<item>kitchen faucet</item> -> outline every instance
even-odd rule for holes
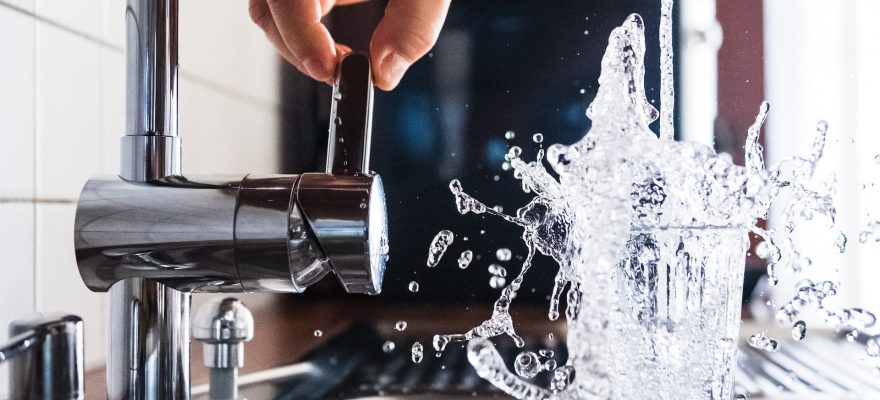
[[[126,113],[126,131],[121,144],[121,166],[119,176],[97,176],[86,182],[77,206],[74,237],[77,263],[84,283],[93,291],[111,293],[111,332],[107,371],[108,399],[190,399],[190,360],[189,353],[191,292],[272,292],[300,293],[332,271],[348,293],[379,294],[388,251],[384,191],[381,178],[369,170],[372,100],[373,92],[369,57],[355,52],[340,60],[334,89],[325,172],[291,175],[184,176],[181,171],[181,141],[177,129],[177,0],[127,0],[126,15]]]

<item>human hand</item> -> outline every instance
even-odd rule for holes
[[[329,84],[333,83],[337,60],[352,50],[343,44],[336,43],[320,20],[325,15],[336,5],[359,3],[366,0],[249,0],[249,12],[252,19],[263,30],[285,60],[310,77]],[[385,13],[374,33],[370,45],[370,54],[375,85],[384,91],[395,88],[410,65],[426,54],[436,42],[446,16],[450,0],[389,0]]]

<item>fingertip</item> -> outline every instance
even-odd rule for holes
[[[374,76],[374,80],[377,87],[382,90],[387,91],[393,90],[399,83],[411,64],[408,60],[396,52],[391,51],[379,59]]]

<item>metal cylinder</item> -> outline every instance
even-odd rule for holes
[[[379,293],[385,262],[385,206],[381,178],[372,175],[344,176],[313,173],[301,175],[227,177],[169,178],[143,183],[128,182],[114,177],[95,177],[83,189],[76,213],[74,242],[80,273],[87,286],[94,291],[106,291],[118,281],[131,278],[151,279],[178,290],[189,292],[239,292],[262,291],[299,293],[332,270],[349,293]]]
[[[9,327],[10,343],[0,353],[0,360],[10,356],[9,379],[9,396],[13,399],[51,400],[84,399],[83,380],[83,321],[78,317],[73,315],[37,314],[29,318],[13,321]]]

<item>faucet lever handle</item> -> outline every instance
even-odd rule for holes
[[[327,154],[326,173],[337,175],[353,175],[364,172],[369,172],[369,163],[372,121],[373,84],[369,57],[363,53],[353,52],[342,58],[337,68],[336,82],[334,86]]]

